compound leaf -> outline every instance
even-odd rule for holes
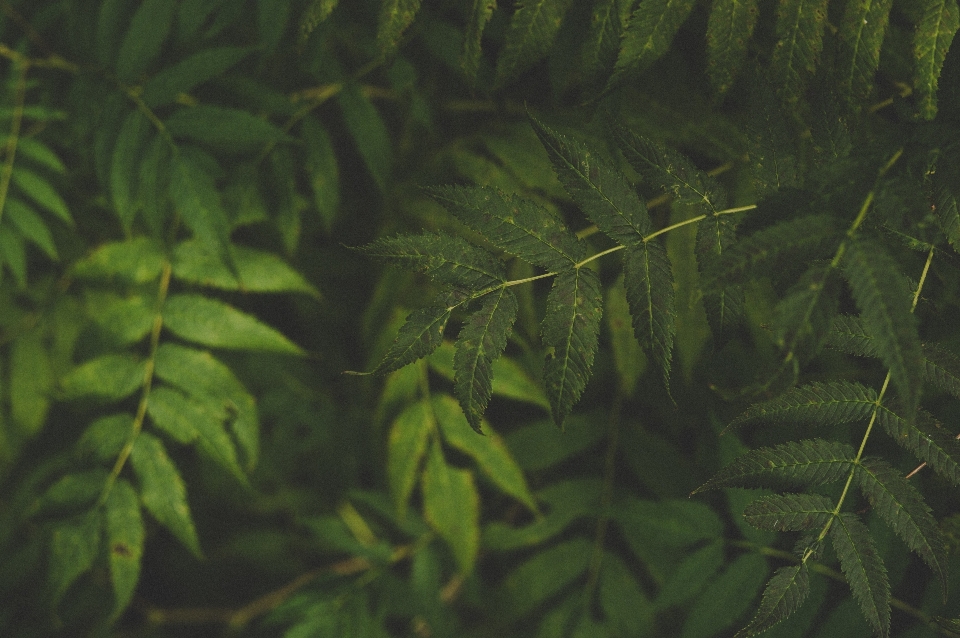
[[[893,0],[857,0],[847,3],[842,17],[838,25],[837,87],[839,95],[854,107],[871,93],[873,85],[873,78],[879,65],[881,47],[889,20],[889,14]]]
[[[809,594],[809,577],[807,565],[802,563],[795,565],[791,565],[779,568],[768,583],[764,591],[758,611],[750,623],[736,634],[735,638],[744,638],[762,633],[788,617],[799,608]]]
[[[105,517],[111,579],[115,601],[113,616],[117,617],[129,604],[132,599],[139,577],[145,537],[145,533],[138,496],[133,487],[125,479],[119,479],[113,486],[105,504]]]
[[[874,337],[867,329],[861,317],[854,315],[839,315],[834,318],[831,331],[827,334],[826,345],[851,355],[880,358],[880,352]]]
[[[665,385],[669,388],[669,378],[672,356],[673,340],[676,333],[674,289],[673,275],[669,258],[666,251],[659,243],[646,242],[626,249],[624,257],[624,283],[636,338],[652,355],[663,375]]]
[[[776,23],[776,42],[770,64],[770,77],[778,79],[782,97],[788,103],[796,102],[805,92],[807,83],[814,73],[823,47],[823,39],[827,16],[827,0],[783,0],[778,7]]]
[[[516,318],[518,306],[516,297],[511,289],[504,287],[487,294],[481,301],[481,307],[466,320],[458,336],[454,361],[455,376],[454,391],[472,428],[480,434],[482,416],[485,411],[492,392],[492,364],[502,353],[506,346],[509,333]]]
[[[901,446],[911,451],[934,470],[945,477],[956,485],[960,485],[960,442],[942,427],[933,415],[923,410],[918,410],[916,418],[911,422],[901,416],[895,407],[882,406],[878,412],[878,420],[890,436]]]
[[[852,468],[855,452],[850,445],[817,439],[790,442],[770,448],[755,449],[739,457],[732,463],[723,468],[712,478],[697,489],[693,493],[724,487],[769,487],[772,482],[783,483],[787,485],[819,485],[839,480],[847,475]]]
[[[568,230],[562,221],[538,203],[516,195],[509,195],[490,187],[454,187],[448,186],[431,189],[431,196],[465,224],[482,234],[487,240],[506,251],[531,263],[552,271],[569,270],[585,256],[585,244]]]
[[[748,523],[761,530],[780,531],[804,531],[825,525],[833,516],[834,506],[829,498],[816,494],[779,494],[763,496],[749,504],[743,514]]]
[[[910,549],[916,552],[940,578],[942,589],[946,592],[947,574],[947,552],[942,533],[920,493],[896,470],[880,459],[865,458],[856,466],[856,478],[863,493],[877,512],[904,541]]]
[[[542,338],[548,352],[544,368],[544,380],[555,423],[560,427],[586,386],[597,347],[602,309],[602,290],[598,275],[587,267],[561,273],[555,280],[547,299],[546,312],[542,325]]]
[[[462,301],[462,297],[454,293],[446,292],[440,294],[431,305],[414,311],[408,317],[399,331],[395,340],[378,366],[372,373],[385,374],[399,369],[432,353],[443,341],[443,333],[452,311]]]
[[[614,74],[611,78],[610,86],[622,79],[624,73],[631,71],[639,73],[645,70],[668,50],[674,37],[695,4],[695,0],[643,0],[633,12],[622,36]]]
[[[731,422],[727,427],[734,427],[760,420],[766,420],[774,423],[835,425],[869,418],[873,410],[877,408],[877,396],[876,391],[857,382],[841,381],[817,382],[791,389],[775,399],[753,405]]]
[[[466,575],[472,571],[479,549],[479,498],[472,473],[468,470],[451,467],[446,463],[439,442],[435,440],[429,451],[422,481],[424,516],[429,523],[450,546],[461,572]]]
[[[550,129],[532,117],[532,125],[546,151],[561,183],[584,213],[605,233],[621,245],[637,245],[650,231],[650,222],[645,205],[622,174],[586,144],[567,137]]]
[[[550,50],[572,0],[531,0],[517,5],[506,34],[505,41],[497,62],[495,86],[500,87],[512,80],[541,60]]]
[[[404,235],[391,238],[382,238],[357,250],[399,268],[416,270],[430,277],[439,283],[480,291],[503,282],[505,275],[504,264],[488,252],[469,243],[461,238],[440,232],[417,235]]]
[[[879,635],[885,637],[889,635],[890,612],[890,590],[885,568],[866,526],[853,514],[841,513],[831,527],[831,538],[843,572],[854,596],[858,601],[867,620]]]
[[[926,0],[923,4],[921,18],[914,35],[914,56],[916,63],[914,82],[914,89],[920,100],[920,115],[929,120],[934,118],[937,112],[936,94],[938,81],[946,56],[955,35],[960,26],[960,9],[956,0]]]
[[[706,37],[707,45],[707,64],[708,76],[717,95],[724,95],[730,88],[746,57],[748,43],[752,35],[759,13],[756,0],[714,0],[708,20]]]

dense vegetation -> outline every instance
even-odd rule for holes
[[[319,636],[506,637],[960,636],[960,257],[960,46],[951,46],[960,22],[957,0],[482,0],[59,0],[47,2],[0,0],[3,148],[0,179],[0,634],[6,636]]]

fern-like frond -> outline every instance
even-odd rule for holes
[[[495,87],[501,87],[541,60],[550,50],[572,0],[529,0],[517,5],[506,34],[505,42],[497,60]]]
[[[833,517],[834,506],[829,498],[816,494],[778,494],[762,496],[748,505],[743,514],[748,523],[761,530],[782,531],[804,531],[816,528],[821,528]]]
[[[624,256],[624,282],[635,335],[643,347],[651,353],[663,375],[665,386],[669,388],[669,378],[671,365],[673,342],[676,331],[675,322],[674,280],[670,261],[666,251],[661,245],[653,241],[626,248]]]
[[[509,333],[516,318],[518,306],[516,296],[510,288],[503,287],[488,294],[482,300],[481,307],[470,316],[461,329],[456,345],[456,353],[454,359],[454,392],[472,428],[479,433],[481,429],[481,420],[492,393],[492,364],[502,353],[506,346]]]
[[[940,578],[942,589],[946,592],[947,576],[947,553],[942,533],[919,492],[896,470],[880,459],[864,458],[856,467],[856,478],[862,491],[877,512],[904,541],[911,550],[915,551]]]
[[[708,20],[706,36],[707,46],[707,64],[708,76],[715,91],[719,95],[725,94],[732,84],[746,57],[747,47],[755,26],[759,12],[756,0],[714,0]]]
[[[707,316],[716,342],[722,343],[743,317],[743,290],[739,285],[719,282],[714,285],[704,284],[703,301]],[[701,276],[706,280],[735,243],[735,223],[727,216],[715,216],[705,218],[697,224],[696,255]]]
[[[384,374],[397,370],[430,354],[442,343],[444,330],[453,310],[467,299],[462,293],[449,291],[440,294],[431,305],[414,311],[407,317],[406,321],[399,331],[395,340],[381,362],[372,373]]]
[[[956,485],[960,486],[960,442],[956,439],[930,414],[922,409],[918,411],[915,420],[911,422],[901,416],[896,406],[882,406],[878,412],[878,420],[890,436],[901,446],[911,451],[934,470],[945,477]]]
[[[885,568],[867,528],[854,514],[841,513],[831,527],[831,538],[843,572],[854,596],[858,602],[866,618],[877,634],[885,638],[889,635],[890,615],[890,589]]]
[[[473,290],[483,290],[504,281],[505,271],[503,262],[484,250],[460,238],[443,233],[427,233],[420,235],[405,235],[380,239],[357,249],[363,253],[399,268],[419,271],[440,283]]]
[[[950,394],[960,399],[960,358],[942,345],[934,343],[922,344],[924,379],[933,384],[941,390]]]
[[[838,25],[838,37],[839,47],[837,59],[837,89],[841,98],[847,100],[851,106],[855,106],[870,94],[873,86],[873,79],[879,64],[881,47],[888,24],[893,0],[857,0],[847,3],[842,17]]]
[[[792,287],[774,309],[774,325],[776,342],[780,347],[786,361],[790,361],[799,354],[804,360],[818,352],[821,346],[831,333],[831,327],[837,311],[839,290],[838,277],[832,267],[821,265],[814,265],[804,274],[796,285]]]
[[[790,442],[771,448],[759,448],[744,454],[722,469],[712,478],[697,489],[693,493],[724,487],[745,487],[749,488],[770,487],[772,483],[793,486],[819,485],[839,480],[845,477],[853,467],[854,449],[849,445],[817,439]]]
[[[748,625],[739,631],[734,638],[747,638],[761,633],[774,626],[791,615],[802,605],[809,593],[809,576],[806,564],[802,563],[795,565],[790,565],[779,568],[766,586],[757,613]]]
[[[955,35],[960,26],[960,9],[956,0],[921,0],[921,19],[914,34],[914,57],[916,65],[914,81],[914,88],[920,103],[920,115],[926,119],[933,119],[937,112],[937,103],[936,94],[939,77],[948,51]]]
[[[434,198],[465,224],[480,233],[488,240],[502,249],[531,263],[552,271],[563,271],[571,268],[584,257],[586,247],[573,233],[568,230],[563,222],[536,202],[516,195],[507,195],[490,187],[464,187],[444,186],[429,190]]]
[[[550,129],[532,117],[531,122],[552,163],[559,180],[580,208],[603,232],[622,245],[637,245],[650,231],[650,221],[645,205],[622,174],[584,143],[569,138]]]
[[[747,410],[733,420],[727,427],[731,428],[761,420],[777,423],[800,424],[834,425],[867,419],[877,406],[877,395],[875,390],[856,382],[841,381],[815,382],[808,385],[792,388],[777,398],[750,406]]]
[[[776,32],[777,42],[774,48],[770,65],[770,74],[778,83],[785,102],[795,102],[804,94],[808,81],[814,74],[823,46],[823,37],[826,24],[828,0],[783,0],[779,3],[776,22]]]
[[[483,32],[493,13],[496,8],[496,0],[473,0],[464,35],[460,64],[471,86],[475,85],[482,53],[481,42]]]
[[[674,37],[695,4],[697,0],[643,0],[632,13],[626,29],[621,38],[620,50],[616,64],[615,71],[608,86],[612,86],[621,81],[626,72],[642,72],[667,51]]]
[[[579,399],[590,376],[592,364],[597,347],[602,309],[602,289],[598,275],[591,269],[584,267],[560,273],[556,278],[547,299],[546,312],[542,325],[542,340],[548,351],[544,368],[544,382],[555,422],[560,427],[573,406]]]
[[[882,361],[889,368],[892,380],[900,395],[908,419],[912,419],[916,411],[921,386],[922,368],[921,348],[915,317],[911,311],[912,292],[896,263],[879,244],[865,239],[859,239],[849,243],[843,263],[845,272],[865,326],[875,337]]]
[[[663,145],[641,136],[621,126],[614,129],[614,136],[617,144],[630,164],[647,182],[672,194],[681,201],[697,204],[703,207],[705,212],[715,212],[722,209],[726,203],[726,195],[723,188],[714,179],[695,167],[690,160],[678,152]]]
[[[834,318],[831,330],[827,336],[826,345],[851,355],[880,358],[879,348],[872,334],[870,334],[860,316],[852,315],[839,315]]]

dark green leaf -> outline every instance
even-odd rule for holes
[[[44,425],[52,398],[55,379],[51,354],[44,342],[44,335],[38,330],[33,330],[16,338],[9,347],[9,375],[8,379],[10,416],[16,424],[19,431],[31,436],[37,433]]]
[[[23,240],[16,232],[4,224],[0,229],[0,256],[2,256],[2,260],[8,267],[15,280],[18,287],[25,288],[27,275],[26,250]]]
[[[908,420],[912,419],[916,411],[920,392],[922,372],[922,355],[915,317],[911,311],[912,292],[894,260],[877,244],[864,240],[849,243],[843,263],[854,297],[866,327],[875,338],[883,362],[890,370],[893,383],[897,389],[904,406]]]
[[[185,152],[186,148],[174,159],[170,184],[170,194],[174,203],[187,226],[192,230],[197,240],[210,250],[219,254],[224,263],[229,264],[228,248],[230,231],[229,221],[221,200],[221,196],[214,179],[205,169],[202,162],[202,154]]]
[[[739,457],[731,464],[723,468],[712,478],[697,489],[693,493],[724,487],[769,487],[773,484],[800,485],[804,486],[825,484],[839,480],[848,475],[853,466],[855,451],[849,445],[816,439],[786,443],[770,448],[755,449]]]
[[[824,496],[813,494],[781,494],[763,496],[753,502],[745,509],[743,514],[748,523],[759,529],[777,531],[804,531],[823,526],[834,517],[834,506],[831,500]]]
[[[856,477],[861,489],[876,511],[904,541],[910,549],[916,552],[940,578],[942,589],[946,591],[947,575],[947,554],[942,533],[920,493],[896,470],[880,459],[865,458],[856,467]]]
[[[291,137],[281,129],[270,122],[243,110],[206,104],[180,108],[164,122],[167,129],[172,136],[201,143],[218,150],[241,153],[255,151],[268,144],[293,141]]]
[[[426,452],[430,434],[436,427],[432,409],[427,401],[421,401],[409,406],[394,420],[390,430],[387,453],[387,471],[389,487],[397,512],[402,515],[406,510],[409,499],[417,480],[423,458]]]
[[[537,63],[550,51],[564,18],[572,0],[530,0],[516,6],[497,62],[495,86],[501,87]]]
[[[460,64],[471,86],[475,86],[482,54],[482,36],[486,26],[496,8],[496,0],[473,0],[463,40],[463,48],[460,58]]]
[[[918,410],[916,418],[911,422],[902,417],[895,405],[891,407],[882,406],[878,413],[878,420],[890,436],[900,445],[910,450],[922,461],[956,485],[960,485],[960,442],[950,433],[930,414],[923,410]]]
[[[703,290],[703,303],[715,340],[721,343],[727,340],[736,325],[740,322],[744,312],[744,301],[743,290],[737,285],[722,284],[712,289]],[[696,256],[701,275],[706,279],[706,275],[716,268],[716,264],[721,261],[735,243],[735,235],[734,224],[729,218],[720,216],[711,216],[698,222],[696,240]]]
[[[730,626],[746,611],[761,588],[768,572],[766,559],[755,553],[748,553],[739,557],[705,589],[691,607],[684,623],[680,638],[708,638],[723,629]]]
[[[833,348],[853,355],[880,358],[879,348],[874,337],[869,332],[860,316],[852,315],[840,315],[834,318],[831,331],[827,335],[826,344]]]
[[[144,506],[158,522],[165,527],[192,552],[199,557],[201,552],[196,532],[187,502],[185,485],[177,469],[168,455],[162,441],[142,431],[138,436],[130,456],[130,461],[140,483],[140,496]]]
[[[503,522],[495,521],[484,527],[483,540],[484,547],[496,551],[507,551],[540,544],[559,534],[579,518],[596,516],[600,508],[601,484],[597,479],[579,479],[554,483],[537,494],[537,500],[544,504],[547,513],[526,526],[515,527]],[[551,428],[552,434],[556,434],[555,428]]]
[[[593,420],[583,416],[573,415],[567,419],[562,437],[557,435],[555,427],[547,420],[523,427],[507,435],[507,442],[514,456],[522,467],[530,472],[550,467],[585,450],[594,446],[604,434],[603,429],[597,427]]]
[[[708,76],[717,94],[723,95],[730,89],[746,57],[748,43],[752,35],[759,12],[756,0],[716,0],[712,6],[707,26],[707,54]]]
[[[766,586],[758,611],[750,623],[736,634],[736,638],[744,638],[762,633],[788,617],[799,608],[809,593],[809,576],[806,564],[798,564],[779,568]]]
[[[598,592],[600,605],[609,626],[615,635],[623,636],[636,635],[648,635],[653,628],[654,614],[653,606],[638,583],[636,577],[618,555],[611,552],[605,552],[598,580]]]
[[[334,226],[340,205],[340,173],[332,141],[326,130],[314,117],[306,116],[301,123],[301,136],[306,148],[305,169],[308,175],[313,195],[314,205],[322,220],[326,231],[330,232]]]
[[[143,210],[143,218],[154,237],[162,236],[170,209],[169,185],[171,170],[173,163],[173,152],[170,145],[163,135],[158,133],[145,147],[141,165],[137,197]]]
[[[889,636],[890,612],[890,590],[885,568],[866,526],[853,514],[843,513],[834,522],[831,528],[831,537],[843,572],[854,596],[858,601],[865,616],[877,634],[884,637]]]
[[[137,10],[124,37],[117,57],[116,68],[118,78],[124,82],[134,82],[160,54],[161,48],[169,33],[172,25],[176,4],[175,0],[144,0]]]
[[[665,386],[669,387],[673,342],[676,331],[674,320],[675,313],[674,284],[671,264],[666,251],[659,243],[645,242],[626,249],[624,257],[624,282],[634,330],[637,339],[652,356],[662,373]]]
[[[459,219],[478,232],[495,245],[532,263],[552,271],[569,270],[585,256],[585,245],[568,230],[562,221],[536,202],[516,195],[507,195],[493,188],[482,187],[439,187],[431,190],[432,196]]]
[[[152,108],[163,106],[175,101],[178,95],[189,92],[194,88],[212,79],[219,77],[253,51],[249,48],[224,46],[204,49],[159,72],[144,83],[143,92],[143,101]]]
[[[113,486],[105,503],[106,539],[108,546],[110,571],[115,601],[113,617],[117,618],[126,608],[132,599],[139,578],[145,537],[145,532],[140,510],[140,504],[136,491],[125,479],[119,479]]]
[[[38,513],[56,513],[60,514],[77,512],[91,507],[100,496],[106,485],[108,477],[106,471],[100,468],[66,474],[53,483],[43,494],[38,503]],[[127,419],[125,435],[129,436],[131,422]]]
[[[432,305],[413,311],[406,319],[395,340],[378,366],[372,373],[381,374],[392,372],[431,354],[443,342],[443,333],[451,313],[463,300],[462,296],[448,292],[439,294]]]
[[[34,244],[42,250],[52,259],[58,259],[58,255],[51,231],[38,213],[31,207],[16,199],[8,198],[5,204],[4,210],[5,216],[17,230],[23,238]]]
[[[833,321],[837,312],[839,292],[838,287],[838,278],[832,268],[815,265],[802,276],[800,280],[775,307],[776,342],[780,347],[786,362],[798,355],[804,360],[818,353],[822,344],[832,336],[831,327],[836,325]]]
[[[669,49],[674,37],[695,4],[695,0],[643,0],[632,13],[628,24],[621,38],[620,50],[611,84],[615,83],[627,72],[643,72]]]
[[[623,277],[620,277],[614,285],[608,288],[605,297],[605,314],[609,331],[612,353],[621,389],[625,396],[631,396],[637,387],[637,383],[647,366],[647,358],[638,342],[633,328],[631,314]]]
[[[139,161],[151,127],[146,117],[138,109],[129,113],[120,129],[112,157],[110,179],[110,189],[115,210],[124,228],[129,232],[138,204],[136,200],[137,190],[137,178],[140,167]]]
[[[629,8],[629,3],[622,3],[618,0],[602,0],[595,3],[591,17],[590,29],[583,46],[583,65],[585,74],[589,79],[609,71],[614,67],[618,52],[622,27],[621,13],[624,7]]]
[[[631,497],[617,503],[613,510],[613,518],[618,524],[625,538],[638,556],[645,559],[668,548],[685,548],[704,540],[712,540],[721,537],[723,532],[722,524],[716,513],[704,504],[689,500],[667,499],[660,501],[643,500]]]
[[[492,362],[499,358],[506,346],[508,337],[517,313],[517,300],[512,290],[504,287],[487,294],[482,300],[482,305],[465,321],[458,337],[454,362],[455,376],[454,391],[472,428],[481,433],[481,420],[490,398],[492,389]]]
[[[98,357],[76,367],[60,379],[60,387],[64,398],[71,399],[88,396],[114,401],[125,398],[141,387],[145,379],[146,363],[131,355],[111,354]]]
[[[478,291],[493,287],[505,280],[505,264],[486,251],[470,244],[461,238],[442,233],[425,233],[417,236],[407,235],[381,239],[358,249],[366,255],[377,258],[398,268],[417,271],[427,275],[440,283]]]
[[[814,73],[823,47],[823,37],[827,19],[827,8],[828,0],[783,0],[778,6],[776,25],[776,40],[770,64],[770,77],[777,80],[784,100],[789,103],[795,102],[805,93],[807,83]]]
[[[528,371],[510,358],[501,357],[493,361],[492,368],[492,394],[536,405],[549,410],[550,405],[541,386],[535,379],[531,377]],[[455,347],[451,342],[446,341],[429,356],[428,363],[433,371],[452,381],[455,377],[454,365]]]
[[[531,122],[552,163],[559,180],[584,213],[605,233],[618,243],[624,245],[638,245],[650,230],[650,223],[645,204],[622,174],[600,155],[597,151],[586,144],[557,133],[531,117]]]
[[[916,65],[913,82],[914,89],[920,97],[920,115],[931,121],[937,113],[937,82],[953,38],[960,26],[960,11],[955,0],[924,0],[920,9],[920,21],[913,36],[914,58]]]
[[[580,397],[587,384],[598,343],[598,336],[602,311],[602,291],[598,275],[587,267],[561,273],[555,280],[547,299],[546,313],[542,326],[542,340],[548,351],[544,369],[544,382],[551,404],[555,423],[560,427],[573,406]]]
[[[380,11],[376,42],[379,56],[391,56],[399,44],[400,39],[403,33],[413,22],[421,4],[421,0],[383,0]]]
[[[57,192],[50,182],[38,174],[19,165],[15,165],[11,175],[13,183],[28,197],[42,208],[53,214],[68,225],[73,226],[74,222],[65,201]]]
[[[54,600],[56,603],[79,576],[91,569],[100,550],[102,518],[100,510],[96,508],[81,515],[59,522],[54,526],[51,536],[50,546],[49,575]]]
[[[520,618],[532,612],[539,604],[559,592],[582,574],[588,566],[592,552],[592,543],[584,539],[576,538],[561,543],[538,553],[511,572],[503,581],[496,598],[497,608],[507,617]]]
[[[302,350],[278,331],[262,323],[252,316],[242,312],[220,301],[194,294],[183,293],[169,297],[163,308],[164,326],[179,337],[208,347],[277,352],[291,354],[303,354]]]
[[[842,17],[837,27],[838,42],[837,69],[837,89],[840,96],[855,107],[870,94],[873,88],[873,79],[879,64],[881,47],[889,20],[889,14],[893,0],[856,0],[847,3]]]
[[[663,608],[683,604],[698,594],[709,580],[713,578],[724,562],[724,551],[723,542],[715,541],[694,552],[683,559],[665,582],[658,595],[655,602],[658,608]]]
[[[57,173],[62,174],[67,170],[65,165],[55,151],[37,138],[21,137],[17,143],[17,150],[18,156],[24,157],[38,165]]]
[[[938,343],[922,344],[924,379],[938,387],[942,391],[947,392],[960,399],[960,359],[951,351]]]
[[[450,545],[461,573],[467,575],[473,570],[479,547],[479,499],[472,474],[469,470],[457,469],[446,464],[439,441],[435,440],[428,453],[426,465],[422,478],[422,487],[424,506],[424,517],[442,538]]]
[[[393,161],[392,157],[393,153],[390,133],[375,107],[367,96],[363,94],[359,85],[348,81],[338,95],[338,101],[342,111],[344,120],[361,156],[376,184],[381,191],[385,190],[391,178]]]
[[[825,383],[815,382],[809,385],[793,388],[777,398],[761,403],[755,404],[731,422],[727,427],[730,428],[760,420],[778,423],[832,425],[867,419],[877,407],[877,394],[873,389],[856,382],[834,381]]]

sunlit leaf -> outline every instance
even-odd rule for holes
[[[116,401],[128,396],[140,388],[145,378],[146,363],[134,356],[123,354],[109,354],[92,359],[76,367],[59,380],[59,385],[64,398],[73,399],[83,397],[93,397],[105,400]]]
[[[127,241],[106,243],[97,248],[90,254],[75,263],[72,269],[73,274],[79,277],[106,279],[114,278],[128,280],[137,283],[145,283],[158,279],[163,268],[164,255],[159,245],[149,238],[141,237]]]
[[[290,354],[303,354],[302,350],[279,332],[253,317],[217,300],[193,294],[182,293],[170,297],[162,309],[164,326],[181,338],[210,347],[278,352]]]
[[[85,513],[59,522],[54,527],[51,534],[50,548],[49,577],[54,600],[58,601],[75,581],[92,567],[100,550],[101,538],[102,516],[99,509],[92,509]]]
[[[444,540],[450,545],[460,571],[468,575],[473,569],[479,548],[479,499],[471,471],[452,467],[447,464],[438,441],[434,441],[430,449],[422,479],[422,486],[424,505],[424,517]]]
[[[387,456],[387,472],[390,490],[398,513],[404,513],[411,494],[416,484],[422,461],[429,442],[429,437],[436,425],[429,402],[421,401],[409,406],[392,423],[389,436]]]
[[[113,616],[118,617],[131,601],[140,576],[141,560],[144,548],[145,534],[144,526],[140,511],[140,502],[134,489],[126,480],[120,479],[113,486],[105,503],[106,538],[110,569],[115,601]]]

